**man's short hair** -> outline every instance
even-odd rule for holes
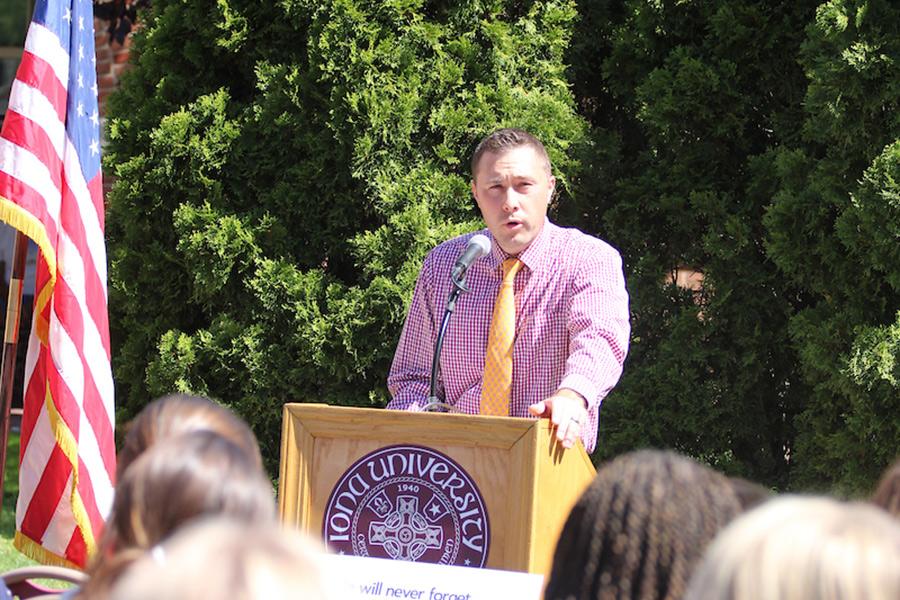
[[[499,154],[509,150],[523,146],[531,146],[543,160],[548,175],[552,174],[551,164],[548,153],[540,140],[525,130],[514,128],[503,128],[493,132],[480,141],[473,154],[471,161],[471,176],[474,181],[479,162],[484,154],[489,152]]]

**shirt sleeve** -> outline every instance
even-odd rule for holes
[[[431,281],[432,257],[430,254],[425,260],[417,280],[409,310],[388,376],[387,383],[392,399],[387,405],[387,409],[406,410],[419,410],[427,403],[429,394],[431,365],[437,326]],[[444,397],[439,379],[436,393],[439,398]]]
[[[618,381],[628,349],[630,332],[628,299],[620,254],[610,246],[603,244],[600,248],[593,248],[582,257],[573,281],[568,305],[567,326],[570,340],[565,372],[559,387],[572,389],[587,399],[589,411],[595,409]]]

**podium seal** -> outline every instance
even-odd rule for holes
[[[469,475],[454,461],[446,455],[425,447],[409,445],[398,445],[381,448],[362,457],[344,473],[332,491],[325,509],[322,536],[332,551],[342,554],[463,566],[484,567],[489,549],[489,521],[482,496]]]

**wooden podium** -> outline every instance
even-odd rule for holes
[[[557,538],[572,506],[595,476],[595,469],[580,443],[573,449],[563,450],[552,436],[547,419],[539,420],[440,413],[424,413],[341,407],[313,404],[285,404],[280,469],[279,504],[281,520],[317,536],[322,534],[326,509],[333,490],[349,467],[362,457],[381,448],[405,444],[425,447],[450,457],[469,475],[482,495],[490,524],[490,543],[485,567],[549,575]]]

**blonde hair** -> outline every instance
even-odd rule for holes
[[[155,548],[133,566],[112,589],[109,600],[205,600],[210,599],[249,600],[283,598],[302,598],[312,600],[323,600],[334,597],[329,592],[321,563],[324,548],[294,530],[287,530],[275,525],[252,526],[221,518],[201,522],[186,528],[163,545]]]
[[[829,498],[790,496],[772,500],[736,520],[711,545],[691,581],[685,600],[897,600],[900,596],[900,525],[880,509],[861,503],[845,504]]]

